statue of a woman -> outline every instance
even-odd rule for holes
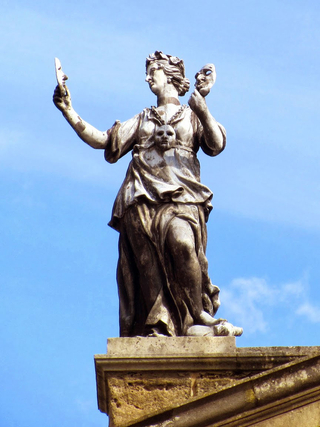
[[[157,107],[146,108],[139,114],[124,123],[117,122],[107,131],[101,132],[80,118],[72,107],[70,94],[66,86],[61,91],[61,85],[56,88],[53,99],[55,104],[82,140],[94,148],[104,150],[106,160],[112,164],[131,150],[132,156],[125,179],[115,200],[110,225],[120,233],[117,275],[120,304],[120,336],[175,336],[199,334],[200,326],[212,329],[222,321],[213,318],[219,306],[219,289],[211,283],[208,273],[208,263],[205,255],[207,239],[206,223],[211,209],[212,192],[200,182],[200,170],[197,154],[200,147],[207,155],[216,156],[224,149],[226,141],[225,129],[210,114],[204,96],[198,92],[208,94],[206,79],[215,68],[203,69],[196,76],[199,92],[196,88],[189,100],[189,106],[180,105],[179,98],[189,90],[190,82],[185,77],[184,62],[178,58],[157,51],[146,59],[146,81],[157,98]]]

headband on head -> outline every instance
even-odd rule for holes
[[[185,69],[183,60],[182,60],[177,57],[165,54],[160,51],[154,51],[156,52],[150,54],[146,59],[146,68],[152,62],[157,61],[155,62],[166,63],[178,67],[180,71],[182,76],[185,77]]]

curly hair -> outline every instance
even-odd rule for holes
[[[146,58],[146,67],[147,69],[151,62],[156,62],[158,70],[162,68],[168,79],[174,85],[178,92],[178,96],[183,96],[189,90],[190,86],[190,82],[185,76],[185,69],[183,60],[182,60],[177,57],[169,55],[164,54],[160,51],[156,51]]]

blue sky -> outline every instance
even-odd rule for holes
[[[118,336],[118,306],[115,273],[117,258],[117,233],[107,226],[113,203],[130,159],[129,154],[114,165],[106,164],[101,151],[91,149],[80,140],[52,104],[52,94],[55,86],[54,57],[59,57],[67,75],[74,107],[83,118],[102,131],[111,127],[115,120],[125,120],[156,102],[145,81],[145,57],[156,49],[184,58],[187,75],[193,84],[195,73],[207,62],[216,63],[217,81],[207,100],[211,113],[227,128],[227,148],[221,155],[212,159],[201,153],[202,181],[215,192],[214,209],[208,225],[208,257],[212,281],[221,288],[222,306],[217,314],[244,328],[244,336],[236,340],[238,346],[276,346],[319,345],[320,307],[320,206],[319,202],[320,124],[319,100],[320,4],[316,1],[227,1],[203,0],[200,4],[187,0],[154,2],[70,1],[24,1],[2,2],[0,18],[1,92],[0,163],[1,297],[0,327],[1,353],[0,425],[4,427],[107,426],[107,418],[97,410],[93,354],[106,352],[106,338]],[[187,103],[188,94],[181,100]]]

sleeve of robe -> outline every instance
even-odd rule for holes
[[[120,158],[129,152],[137,142],[138,136],[138,132],[141,118],[141,114],[139,114],[121,124],[120,121],[116,121],[112,128],[108,132],[108,141],[105,150],[105,158],[109,163],[113,163],[117,162]]]
[[[210,146],[210,141],[206,141],[204,134],[203,127],[198,118],[196,119],[197,125],[197,138],[203,151],[208,155],[211,156],[215,156],[221,153],[224,149],[226,145],[226,131],[225,129],[220,123],[216,122],[220,130],[223,137],[223,145],[221,149],[217,150],[217,149]]]

